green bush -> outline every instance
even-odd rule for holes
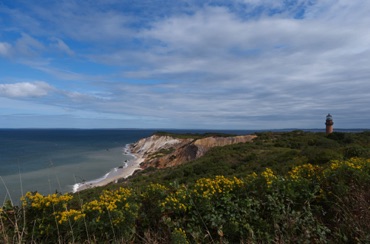
[[[355,157],[368,157],[369,155],[369,149],[363,147],[359,145],[353,145],[346,147],[344,150],[344,156],[347,160],[348,159]]]

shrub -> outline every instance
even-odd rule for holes
[[[64,240],[64,238],[68,239],[69,235],[65,237],[62,236],[61,232],[66,230],[60,228],[59,223],[62,217],[61,212],[68,211],[68,205],[71,200],[73,196],[69,194],[59,194],[57,193],[44,196],[37,192],[27,192],[25,196],[21,199],[22,203],[22,207],[25,209],[26,219],[25,227],[28,234],[31,235],[33,241],[38,242],[44,241],[45,242],[59,242]]]
[[[367,157],[369,153],[369,150],[359,145],[353,145],[346,147],[344,150],[344,157],[347,159],[355,157]]]

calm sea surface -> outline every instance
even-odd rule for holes
[[[43,194],[49,194],[57,192],[67,192],[71,191],[73,185],[84,180],[88,181],[102,177],[113,168],[118,167],[124,164],[124,162],[133,158],[129,155],[124,154],[123,150],[126,145],[153,134],[156,130],[138,130],[130,129],[102,130],[56,129],[0,129],[0,204],[10,198],[15,204],[19,203],[19,198],[28,191],[37,191]],[[203,133],[210,131],[194,130],[165,130],[168,131],[182,133]],[[246,134],[252,131],[216,131],[235,134]]]
[[[113,168],[123,165],[126,160],[130,160],[131,156],[124,154],[123,150],[126,144],[134,142],[144,137],[150,136],[154,131],[152,130],[77,130],[21,129],[11,130],[3,129],[0,132],[0,204],[10,196],[15,203],[18,202],[21,195],[28,191],[38,191],[44,194],[54,193],[55,191],[64,192],[71,191],[74,184],[85,180],[90,180],[102,177],[102,176]]]

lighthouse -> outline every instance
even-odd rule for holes
[[[333,132],[333,124],[334,124],[331,114],[330,116],[330,112],[326,117],[326,123],[325,121],[326,129],[326,133],[327,135]]]

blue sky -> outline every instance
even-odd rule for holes
[[[0,8],[0,128],[172,128],[239,129],[323,128],[326,114],[331,112],[336,128],[370,128],[370,1],[336,0],[261,0],[210,1],[196,0],[96,0],[92,1],[46,0],[33,1],[21,0],[1,0]]]

